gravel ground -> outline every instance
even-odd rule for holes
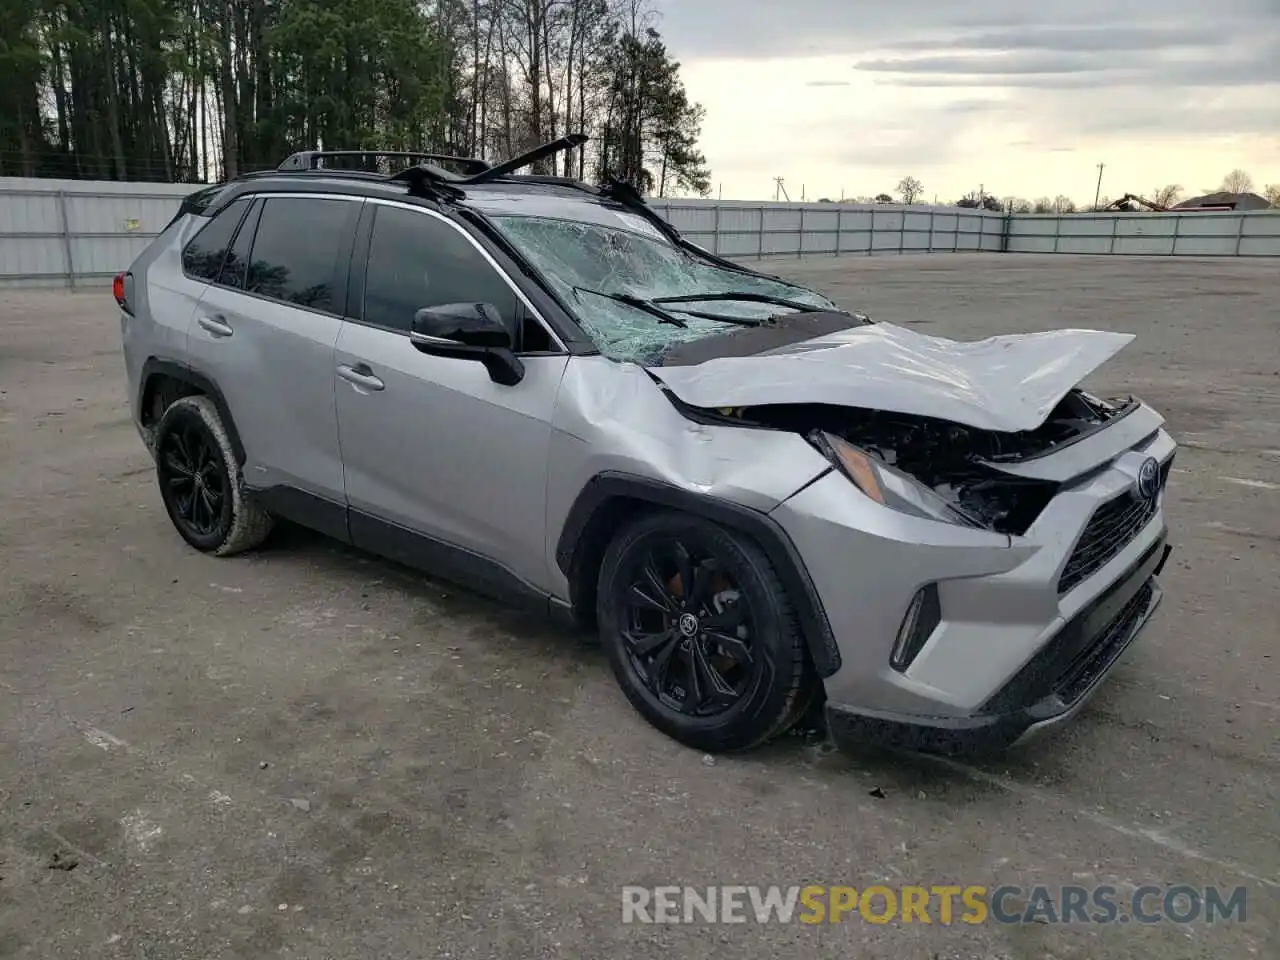
[[[708,759],[666,740],[634,715],[591,643],[300,530],[284,529],[258,554],[217,561],[186,548],[164,517],[149,460],[127,417],[116,313],[108,295],[0,291],[0,444],[4,465],[0,520],[0,957],[594,957],[1089,958],[1280,957],[1280,835],[1276,589],[1280,542],[1280,288],[1276,262],[942,255],[768,263],[880,318],[959,338],[1078,325],[1135,332],[1139,338],[1096,376],[1099,390],[1132,389],[1164,412],[1182,445],[1169,494],[1173,543],[1163,608],[1112,679],[1068,730],[1025,751],[969,765],[873,752],[846,755],[799,735],[742,757]],[[622,885],[847,884],[1037,886],[1177,884],[1247,887],[1246,922],[1200,924],[867,924],[622,925]]]

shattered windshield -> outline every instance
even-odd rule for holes
[[[618,226],[523,215],[492,218],[505,235],[543,274],[575,312],[580,322],[602,353],[614,359],[649,364],[658,362],[667,347],[735,329],[733,321],[752,323],[795,310],[779,303],[727,299],[723,295],[741,293],[823,309],[838,309],[831,301],[812,291],[782,282],[721,268],[699,260],[673,244],[641,216],[618,211]],[[656,312],[622,300],[646,301],[658,308]],[[683,300],[694,295],[708,295],[710,300]],[[682,298],[679,303],[660,302],[667,298]],[[724,320],[710,319],[705,314],[724,316]]]

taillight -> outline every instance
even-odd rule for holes
[[[129,289],[132,285],[132,274],[125,272],[117,274],[113,279],[112,286],[113,296],[119,306],[127,312],[132,313],[128,300]]]

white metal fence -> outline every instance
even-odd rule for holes
[[[657,200],[652,206],[698,245],[728,258],[755,258],[898,254],[976,251],[1034,253],[1280,257],[1280,210],[1243,213],[1131,213],[1062,215],[1011,215],[950,207],[676,200]],[[0,285],[72,286],[103,283],[130,263],[176,212],[180,199],[197,188],[193,185],[0,178]]]
[[[161,230],[177,210],[180,199],[197,189],[189,184],[168,184],[0,178],[0,285],[76,285],[84,283],[104,283],[130,263]]]
[[[1115,213],[1066,215],[1016,215],[1009,218],[1007,251],[1011,252],[1179,256],[1280,256],[1280,210],[1244,212]]]
[[[1005,217],[999,213],[943,207],[884,205],[853,205],[818,203],[790,204],[687,200],[655,201],[651,205],[693,242],[719,255],[736,258],[788,256],[986,251],[1001,251]]]

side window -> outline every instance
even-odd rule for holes
[[[258,201],[242,222],[216,280],[219,285],[242,290],[245,284],[247,267],[250,259],[250,248],[253,242],[259,217],[264,203]]]
[[[513,324],[517,315],[518,298],[507,283],[471,243],[453,227],[430,216],[402,208],[378,205],[373,226],[365,283],[363,319],[369,323],[396,330],[408,331],[417,309],[458,302],[484,302],[492,304]]]
[[[282,301],[329,312],[341,313],[344,305],[337,302],[339,270],[344,281],[346,264],[338,264],[339,252],[349,249],[348,242],[360,204],[346,200],[277,197],[266,200],[260,215],[247,272],[245,290]]]
[[[212,282],[217,277],[225,259],[238,225],[249,205],[249,198],[241,198],[230,204],[201,229],[185,248],[182,255],[184,271],[196,278]]]

